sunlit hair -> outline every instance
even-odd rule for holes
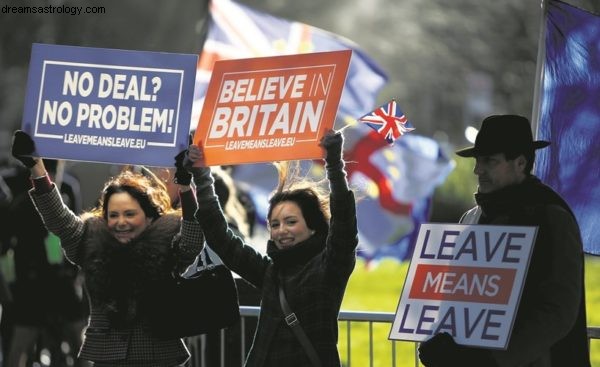
[[[275,162],[279,176],[279,180],[277,188],[271,196],[269,200],[269,205],[267,217],[267,221],[270,222],[273,209],[278,204],[287,201],[295,202],[301,210],[304,219],[308,228],[314,230],[319,234],[328,232],[329,226],[330,213],[329,208],[329,195],[323,187],[323,181],[314,181],[300,175],[300,167],[298,161]]]
[[[142,173],[134,172],[129,169],[125,169],[117,176],[110,179],[105,185],[103,189],[97,206],[89,213],[95,216],[100,216],[107,220],[108,202],[113,194],[120,193],[127,193],[138,202],[144,212],[146,217],[155,219],[167,213],[176,212],[171,207],[171,201],[164,183],[150,171],[146,169],[142,169]]]

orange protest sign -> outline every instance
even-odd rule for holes
[[[286,160],[322,158],[323,152],[318,143],[325,131],[333,127],[352,52],[348,50],[330,52],[218,61],[215,64],[194,139],[195,144],[202,143],[207,165],[236,164]]]

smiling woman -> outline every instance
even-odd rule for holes
[[[196,217],[204,229],[207,242],[228,267],[261,291],[261,311],[252,346],[245,362],[246,366],[285,366],[294,367],[341,366],[337,348],[338,334],[337,317],[348,280],[355,266],[358,241],[354,193],[348,188],[342,155],[343,137],[341,132],[327,131],[318,145],[326,151],[325,164],[330,191],[328,197],[315,182],[306,182],[293,170],[285,170],[283,164],[278,166],[280,177],[279,186],[269,201],[267,219],[271,230],[266,254],[259,252],[229,229],[216,195],[210,167],[190,167],[196,187],[199,206]],[[205,165],[204,152],[199,146],[189,145],[188,160]]]
[[[34,188],[29,193],[48,230],[59,236],[66,258],[80,267],[84,275],[90,301],[91,315],[79,357],[94,362],[95,367],[112,366],[144,366],[167,367],[182,366],[190,356],[181,338],[163,339],[152,329],[148,300],[158,284],[170,278],[174,266],[182,271],[193,262],[203,245],[202,230],[193,216],[197,206],[193,193],[190,189],[191,176],[181,165],[181,159],[176,159],[176,176],[182,210],[174,210],[165,185],[149,171],[145,174],[123,171],[104,185],[97,208],[79,217],[65,206],[55,185],[51,182],[41,159],[31,156],[36,147],[30,136],[18,130],[14,136],[12,154],[30,169]]]

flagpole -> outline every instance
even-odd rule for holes
[[[547,8],[547,2],[550,0],[541,0],[541,16],[537,58],[536,63],[536,69],[534,90],[532,115],[531,122],[533,131],[537,139],[541,105],[541,93],[543,90],[543,77],[545,58],[545,38],[546,30]]]

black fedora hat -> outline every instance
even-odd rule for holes
[[[522,116],[516,115],[493,115],[485,118],[482,122],[481,127],[478,133],[473,147],[466,148],[456,151],[456,154],[463,157],[472,157],[490,155],[500,153],[511,152],[524,153],[546,147],[551,143],[547,141],[534,141],[531,130],[530,124],[528,119]]]

